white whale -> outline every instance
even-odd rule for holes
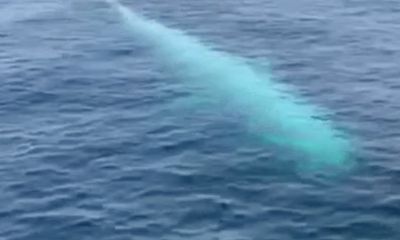
[[[146,18],[115,1],[107,0],[120,15],[123,21],[136,39],[146,43],[158,60],[185,81],[202,86],[212,96],[222,102],[228,103],[230,107],[238,111],[244,116],[243,125],[249,129],[267,144],[273,144],[297,153],[301,161],[297,161],[302,166],[309,168],[330,167],[345,167],[349,165],[351,144],[349,140],[343,137],[343,133],[333,127],[332,123],[319,114],[316,107],[306,104],[287,87],[271,79],[271,75],[259,73],[239,58],[212,49],[195,38],[188,35],[181,31],[169,28],[158,22]]]

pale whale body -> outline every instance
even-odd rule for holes
[[[349,159],[350,144],[343,134],[333,127],[330,121],[324,120],[317,112],[317,108],[303,102],[291,92],[289,88],[272,80],[270,75],[264,73],[260,74],[243,61],[228,54],[213,50],[194,38],[181,31],[169,28],[155,21],[146,18],[131,10],[115,1],[107,1],[118,11],[125,23],[136,39],[146,43],[160,62],[167,67],[183,80],[203,87],[214,98],[221,102],[228,103],[231,108],[240,112],[243,116],[243,125],[249,129],[265,143],[277,145],[289,151],[297,153],[299,157],[299,164],[307,168],[331,167],[346,167]]]

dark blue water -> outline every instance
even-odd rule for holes
[[[300,95],[329,110],[331,120],[354,139],[357,168],[335,177],[299,174],[295,167],[289,153],[262,144],[247,134],[233,114],[221,114],[218,109],[199,106],[175,107],[190,96],[190,92],[159,66],[157,61],[122,26],[114,12],[101,1],[0,0],[0,221],[0,239],[59,239],[110,239],[114,240],[135,239],[295,240],[400,239],[400,67],[400,2],[363,0],[292,1],[286,0],[207,1],[185,0],[124,1],[127,5],[169,26],[181,29],[224,51],[247,58],[257,68],[272,68],[278,79],[296,88]]]

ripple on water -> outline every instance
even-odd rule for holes
[[[126,4],[168,25],[182,29],[223,50],[249,58],[261,70],[267,65],[274,70],[277,79],[297,88],[299,94],[329,110],[329,115],[336,124],[356,137],[358,168],[348,173],[333,177],[299,174],[293,162],[302,161],[285,150],[261,144],[241,128],[241,120],[227,109],[222,110],[191,98],[193,92],[158,65],[155,59],[119,25],[117,19],[101,1],[2,0],[0,4],[0,68],[2,79],[0,94],[0,239],[36,239],[171,239],[288,240],[399,239],[400,196],[396,190],[400,180],[400,166],[398,162],[400,127],[398,94],[400,73],[396,63],[400,62],[398,2],[394,1],[334,1],[317,3],[307,0],[301,0],[295,5],[288,1],[194,1],[180,0],[165,2],[154,0]]]

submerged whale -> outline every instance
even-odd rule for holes
[[[118,12],[123,22],[133,34],[134,38],[147,44],[149,48],[160,63],[166,66],[184,81],[201,86],[203,90],[222,103],[226,103],[233,109],[243,116],[243,125],[267,144],[275,145],[296,153],[299,158],[298,164],[307,168],[334,167],[347,167],[349,163],[351,144],[341,131],[335,128],[331,122],[320,114],[317,107],[308,104],[296,95],[291,88],[273,80],[272,73],[259,73],[243,60],[239,58],[226,53],[214,50],[197,39],[179,30],[170,28],[156,21],[149,19],[122,5],[117,0],[106,0]]]

